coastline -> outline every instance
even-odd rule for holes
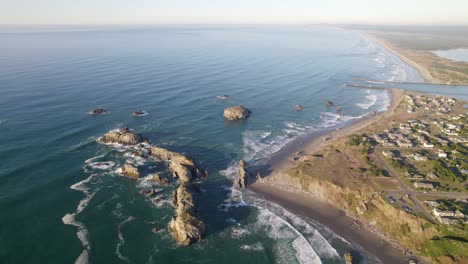
[[[426,82],[433,83],[443,83],[443,81],[433,77],[429,71],[428,69],[421,65],[404,55],[400,52],[397,51],[399,50],[387,41],[371,33],[367,32],[359,31],[359,33],[375,42],[381,46],[388,51],[392,53],[398,57],[402,61],[416,69]]]
[[[305,155],[313,153],[320,150],[325,145],[336,139],[344,137],[366,128],[373,123],[381,119],[392,115],[397,107],[404,98],[404,91],[398,89],[388,88],[385,90],[391,93],[391,99],[389,107],[386,110],[375,115],[368,115],[358,119],[348,121],[342,124],[337,128],[324,130],[299,137],[285,146],[279,151],[275,153],[269,158],[262,162],[260,171],[255,171],[255,174],[259,173],[263,176],[265,176],[276,171],[282,171],[292,167],[296,164],[293,160],[295,153],[300,152]]]
[[[340,236],[351,242],[355,243],[361,246],[368,252],[375,256],[384,263],[408,263],[409,257],[405,255],[401,247],[399,250],[395,244],[378,234],[364,223],[347,214],[345,211],[341,210],[326,202],[317,199],[304,192],[282,188],[269,183],[261,179],[248,186],[248,189],[265,199],[274,202],[296,214],[314,220],[327,227]],[[260,169],[254,172],[255,174],[259,173],[263,178],[267,178],[270,174],[279,173],[294,166],[296,162],[292,161],[298,151],[306,155],[318,151],[327,144],[366,128],[370,125],[379,120],[391,117],[404,98],[405,92],[399,89],[385,89],[391,93],[391,102],[387,110],[376,115],[369,115],[357,120],[350,120],[351,124],[345,123],[337,130],[328,130],[315,133],[299,138],[290,143],[259,165]]]
[[[382,263],[403,264],[407,264],[410,258],[401,251],[366,227],[366,224],[352,217],[342,210],[338,209],[326,202],[314,198],[303,192],[297,192],[286,190],[280,187],[277,187],[267,183],[257,182],[251,185],[247,188],[261,198],[275,203],[290,211],[300,217],[311,219],[325,226],[341,237],[348,241],[359,245],[367,252],[378,258]]]

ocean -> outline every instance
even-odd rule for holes
[[[342,263],[341,254],[350,251],[361,252],[361,262],[375,262],[373,258],[356,245],[346,241],[312,220],[300,218],[278,206],[250,195],[243,195],[231,187],[236,165],[240,159],[252,163],[266,158],[296,137],[308,133],[333,127],[375,111],[384,111],[389,104],[391,96],[385,91],[350,88],[345,86],[359,78],[377,80],[422,81],[418,73],[393,55],[356,32],[328,27],[219,26],[155,27],[123,27],[47,30],[5,30],[0,33],[0,197],[0,263]],[[207,223],[208,232],[203,242],[187,247],[179,247],[164,228],[175,213],[170,204],[172,190],[177,186],[158,187],[163,199],[156,204],[138,193],[149,184],[144,178],[137,181],[120,176],[116,170],[130,158],[125,149],[101,145],[96,141],[104,132],[121,127],[129,127],[149,138],[153,144],[186,154],[201,163],[209,171],[209,178],[203,182],[199,210],[200,218]],[[223,120],[223,109],[240,103],[252,110],[251,118],[243,122],[231,123]],[[89,110],[97,107],[105,107],[110,112],[99,116],[88,115]],[[343,117],[325,105],[328,100],[343,107]],[[130,114],[139,109],[149,112],[145,117],[135,117]],[[216,96],[230,94],[230,99],[220,100]],[[297,103],[304,107],[303,112],[294,111]],[[151,232],[154,226],[163,230],[155,234]],[[97,163],[107,161],[107,166]]]

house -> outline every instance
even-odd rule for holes
[[[412,155],[414,160],[419,161],[426,161],[428,160],[427,156],[421,155],[423,154],[415,153]]]
[[[417,188],[429,189],[433,189],[434,188],[433,184],[429,183],[419,182],[414,182],[413,185]]]
[[[413,147],[413,143],[412,145],[411,141],[402,139],[398,140],[397,141],[398,146],[402,147],[406,147],[409,148]]]
[[[392,158],[394,156],[392,151],[384,151],[386,150],[382,151],[383,156],[384,156],[388,158]]]
[[[439,179],[439,177],[433,172],[429,172],[427,175],[428,178],[431,179]]]
[[[437,207],[441,204],[436,201],[425,201],[423,202],[432,207]]]
[[[436,217],[455,217],[455,212],[453,211],[446,211],[435,208],[434,208],[432,212]]]
[[[433,148],[434,146],[434,144],[428,142],[424,142],[423,145],[424,148]]]
[[[443,152],[438,152],[437,154],[439,158],[447,158],[447,153]]]

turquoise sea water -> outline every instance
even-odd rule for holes
[[[372,257],[364,254],[358,246],[343,240],[313,221],[299,218],[275,205],[232,190],[233,164],[241,159],[251,162],[267,157],[298,135],[332,127],[370,112],[385,110],[390,96],[384,91],[345,88],[354,78],[421,81],[417,72],[378,46],[354,32],[330,28],[302,27],[171,27],[150,28],[41,31],[16,32],[12,31],[0,33],[0,184],[0,263],[340,263],[343,251],[355,250],[363,261],[373,262]],[[149,138],[154,144],[187,154],[203,164],[211,175],[202,185],[200,201],[200,216],[207,223],[208,233],[204,242],[188,247],[178,247],[166,230],[154,235],[151,231],[152,227],[164,228],[174,213],[169,203],[173,186],[160,188],[166,203],[155,204],[138,193],[148,183],[143,180],[135,181],[120,176],[114,171],[129,158],[125,150],[97,144],[96,139],[105,132],[127,125]],[[223,108],[241,103],[253,111],[251,119],[240,123],[228,123],[222,119]],[[343,107],[345,116],[341,117],[324,105],[329,99]],[[92,116],[86,113],[96,107],[106,107],[110,113],[100,116]],[[99,161],[111,161],[116,164],[108,168],[98,168],[92,164]],[[130,114],[139,108],[148,111],[149,115],[137,118]],[[304,112],[294,112],[295,104],[304,105]],[[217,100],[216,95],[231,95],[227,101]]]

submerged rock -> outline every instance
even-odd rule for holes
[[[225,119],[230,120],[238,120],[247,118],[250,116],[251,112],[250,110],[241,105],[237,105],[239,106],[235,106],[227,108],[224,110],[224,114],[223,115]]]
[[[341,112],[342,111],[342,107],[340,106],[336,106],[336,108],[335,108],[337,112]]]
[[[122,129],[105,133],[101,139],[99,140],[103,143],[114,143],[126,145],[136,145],[139,143],[144,142],[144,138],[139,134],[132,131],[127,128],[122,128]]]
[[[228,95],[220,95],[222,96],[217,96],[217,98],[221,100],[225,100],[231,97]]]
[[[129,178],[136,179],[138,179],[140,176],[137,167],[129,163],[126,163],[121,169],[121,173],[125,176]]]
[[[239,189],[244,190],[247,186],[249,183],[251,176],[251,174],[245,169],[245,165],[243,160],[242,159],[239,163],[238,168],[238,177],[235,182],[234,184],[237,189]]]
[[[95,115],[100,115],[108,113],[106,112],[108,111],[104,108],[97,108],[92,110],[91,109],[90,114]]]
[[[302,111],[304,109],[302,105],[296,105],[295,110],[298,111]]]
[[[331,101],[328,101],[326,104],[327,107],[330,107],[334,105],[335,104]]]
[[[132,115],[138,117],[147,115],[147,112],[146,112],[142,110],[138,110],[134,112],[133,111]]]

